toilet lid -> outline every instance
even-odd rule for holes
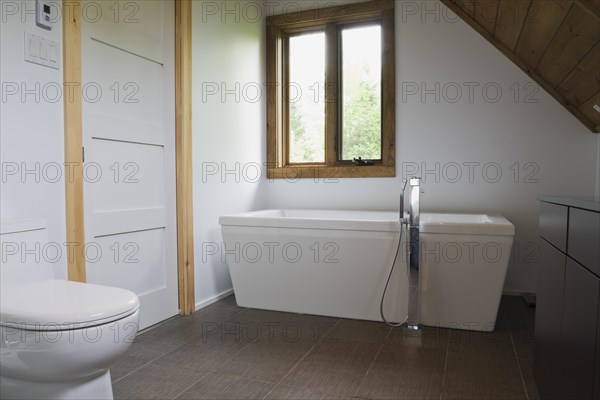
[[[52,331],[70,329],[77,329],[99,325],[124,318],[134,313],[139,307],[139,299],[133,292],[119,288],[61,280],[47,280],[13,285],[2,285],[0,296],[0,325],[15,327],[20,329]]]

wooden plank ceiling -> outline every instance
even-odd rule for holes
[[[596,133],[600,132],[600,113],[594,109],[594,105],[600,106],[600,0],[440,0],[510,59],[592,131]]]

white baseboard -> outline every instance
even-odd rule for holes
[[[214,303],[220,300],[233,294],[233,290],[232,288],[224,291],[216,295],[209,298],[196,303],[195,308],[196,312],[197,311]]]

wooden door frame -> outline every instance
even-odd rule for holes
[[[180,313],[184,315],[192,314],[195,310],[194,253],[193,216],[192,138],[192,0],[175,0],[175,14],[176,18],[175,27],[175,67],[176,75],[175,79],[176,101],[176,164],[177,176],[176,180],[177,202],[177,220],[178,286]]]
[[[180,314],[187,315],[195,312],[194,273],[193,200],[192,159],[192,105],[191,28],[192,0],[175,0],[175,125],[176,147],[176,189],[178,290]],[[64,95],[64,151],[65,169],[69,172],[65,177],[66,237],[66,241],[77,250],[67,258],[68,280],[86,282],[86,267],[83,248],[85,242],[84,225],[82,138],[82,95]],[[81,7],[80,0],[65,0],[63,18],[63,70],[64,88],[73,87],[81,89]]]

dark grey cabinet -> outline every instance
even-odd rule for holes
[[[598,308],[597,322],[598,322],[597,328],[596,345],[595,368],[595,372],[596,376],[594,380],[593,399],[600,399],[600,305]]]
[[[569,204],[559,204],[541,201],[540,210],[540,262],[537,297],[534,358],[533,362],[534,376],[542,399],[600,399],[600,275],[600,256],[600,215],[598,211],[579,208]]]
[[[573,260],[568,257],[566,265],[566,272],[564,289],[563,322],[562,338],[560,348],[564,358],[564,373],[561,380],[568,391],[563,398],[587,399],[592,398],[593,392],[594,373],[596,355],[597,331],[598,301],[600,293],[600,279]]]
[[[568,248],[568,252],[569,256],[588,268],[596,275],[600,275],[600,243],[598,239],[600,236],[600,213],[574,208],[569,208]]]
[[[558,349],[562,340],[562,329],[563,299],[566,256],[560,251],[544,240],[540,242],[540,259],[543,270],[539,276],[536,306],[536,323],[534,356],[534,370],[536,374],[536,381],[545,383],[538,388],[541,396],[548,399],[552,398],[559,399],[563,398],[561,391],[562,387],[561,383],[562,371],[556,367],[562,364],[561,351],[548,351],[548,349]]]
[[[567,243],[568,207],[551,203],[543,202],[540,205],[539,226],[540,236],[557,248],[561,251],[566,253]]]

